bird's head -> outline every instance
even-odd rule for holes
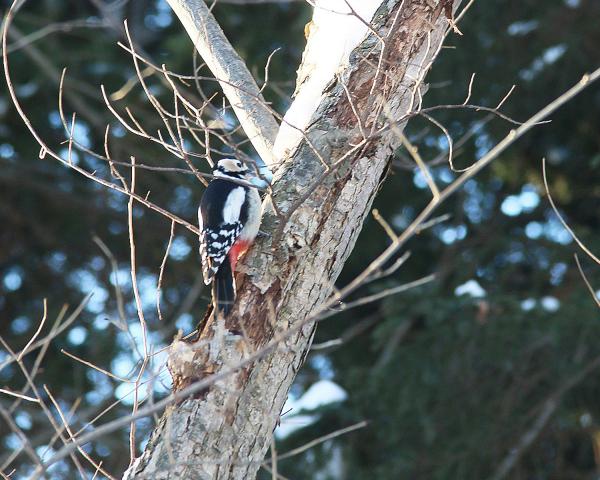
[[[249,180],[254,177],[254,176],[250,169],[241,160],[229,158],[220,160],[219,160],[213,172],[214,177],[227,177],[245,180]]]

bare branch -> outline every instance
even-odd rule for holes
[[[579,238],[572,229],[571,229],[558,210],[553,199],[549,189],[546,172],[546,160],[544,157],[542,160],[542,169],[544,185],[551,206],[563,227],[565,228],[576,242],[579,247],[593,260],[598,264],[600,264],[600,259],[592,253],[589,249]],[[600,69],[595,72],[596,73],[600,73]],[[599,76],[597,74],[596,78]]]
[[[45,323],[47,316],[47,299],[43,299],[43,316],[41,320],[37,330],[26,345],[18,356],[18,361],[20,361],[25,353],[33,343],[39,335]]]
[[[39,399],[21,394],[7,389],[0,388],[0,393],[1,393],[15,397],[34,403],[39,403]]]
[[[278,454],[278,459],[281,460],[295,456],[316,446],[327,441],[365,427],[368,425],[368,421],[362,421],[346,427],[342,428],[311,441],[299,447],[282,454]],[[273,463],[273,458],[264,460],[267,463]]]
[[[162,314],[160,306],[160,302],[162,294],[162,283],[164,271],[167,259],[169,255],[170,250],[174,236],[175,224],[173,221],[171,225],[170,233],[168,242],[163,259],[160,266],[156,294],[156,304],[159,320],[163,320]]]
[[[574,256],[577,266],[579,272],[585,284],[589,291],[597,306],[600,307],[600,300],[597,295],[587,277],[584,273],[577,254],[574,254]]]

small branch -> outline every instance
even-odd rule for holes
[[[569,233],[583,251],[593,260],[600,265],[600,259],[591,252],[588,248],[578,237],[572,229],[571,229],[558,210],[555,204],[549,189],[546,172],[546,161],[543,157],[542,164],[542,169],[544,185],[548,198],[552,208],[563,226]]]
[[[170,234],[168,242],[166,249],[159,271],[159,275],[157,283],[156,296],[156,304],[159,320],[163,321],[163,318],[160,306],[160,302],[162,294],[162,284],[164,271],[174,236],[175,222],[171,222]]]
[[[368,425],[368,421],[362,421],[355,424],[342,428],[313,440],[299,447],[289,451],[283,454],[279,454],[277,458],[281,460],[295,456],[316,446],[327,441],[345,434],[365,427]],[[275,458],[265,459],[265,463],[274,463]]]
[[[374,218],[381,226],[385,232],[392,241],[392,242],[396,241],[398,237],[391,226],[389,224],[380,214],[378,209],[373,209],[372,214]]]
[[[439,190],[427,166],[418,152],[417,147],[412,144],[400,129],[396,126],[393,130],[399,137],[402,143],[409,153],[421,171],[431,191],[434,200],[439,199]]]
[[[38,348],[43,347],[65,330],[76,320],[81,312],[88,303],[92,296],[92,294],[88,294],[64,323],[55,329],[54,329],[45,337],[32,343],[32,344],[22,350],[19,354],[20,357]],[[18,357],[10,357],[0,364],[0,371],[4,369],[4,368],[18,360]]]
[[[435,274],[429,275],[411,282],[387,289],[371,295],[363,297],[354,301],[346,303],[342,303],[338,309],[323,314],[318,318],[321,320],[338,313],[344,311],[376,301],[392,295],[404,292],[410,289],[418,287],[435,280]]]
[[[52,403],[54,407],[58,413],[64,428],[67,433],[71,439],[75,437],[74,436],[68,421],[69,420],[60,407],[59,403],[56,400],[47,386],[43,385],[45,391]],[[81,455],[98,471],[102,472],[109,480],[117,480],[101,467],[102,462],[98,463],[93,460],[92,458],[83,448],[79,447],[78,450]]]
[[[114,278],[114,288],[118,313],[120,322],[119,327],[122,331],[127,331],[127,325],[123,295],[119,281],[118,263],[115,256],[101,238],[95,235],[91,238],[98,246],[109,261],[111,266],[111,272]]]
[[[136,264],[136,251],[133,222],[133,197],[130,197],[128,204],[128,223],[131,272],[132,285],[138,316],[140,322],[143,346],[143,360],[135,382],[136,387],[134,393],[134,398],[132,412],[132,418],[138,410],[138,395],[139,385],[147,364],[149,357],[149,352],[147,338],[147,327],[137,281]],[[130,465],[134,462],[136,454],[135,440],[136,430],[136,421],[132,419],[130,426]],[[130,191],[134,194],[136,183],[136,178],[135,157],[132,156]]]
[[[45,323],[47,316],[47,299],[43,299],[43,316],[41,320],[40,324],[38,328],[32,337],[20,353],[17,360],[20,361],[26,352],[36,339],[39,335]]]
[[[125,383],[132,383],[132,381],[128,379],[118,376],[98,366],[75,355],[69,352],[64,349],[60,349],[61,353],[78,362],[103,374],[117,381]]]
[[[25,395],[24,395],[20,393],[5,389],[0,388],[0,393],[1,393],[15,397],[34,403],[39,403],[39,399]]]
[[[599,308],[600,306],[600,300],[596,294],[591,284],[584,273],[577,254],[574,254],[574,256],[579,272],[591,295]]]

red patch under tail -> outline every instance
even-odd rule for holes
[[[239,257],[243,255],[247,250],[249,246],[249,242],[244,240],[237,240],[231,248],[228,255],[229,257],[232,272],[235,272],[236,267]]]

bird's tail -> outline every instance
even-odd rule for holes
[[[226,317],[230,312],[234,303],[236,294],[235,289],[235,281],[233,275],[229,258],[227,258],[220,266],[213,279],[213,303],[218,316]]]

